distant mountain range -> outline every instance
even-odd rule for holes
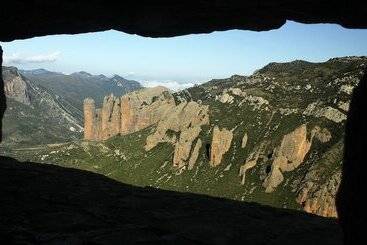
[[[92,75],[83,71],[73,73],[69,75],[61,74],[63,73],[52,72],[42,69],[38,69],[36,70],[21,70],[20,73],[25,77],[36,85],[41,86],[50,92],[60,97],[64,100],[66,108],[70,109],[72,114],[80,120],[82,117],[82,111],[83,99],[87,97],[95,98],[96,104],[99,105],[102,103],[104,96],[112,93],[119,96],[131,91],[132,91],[142,88],[141,84],[136,81],[126,79],[118,75],[114,75],[113,77],[108,77],[104,75]],[[70,108],[70,106],[77,108],[78,112],[74,108]]]
[[[83,123],[83,100],[87,97],[91,97],[95,99],[97,105],[101,103],[106,95],[112,94],[120,96],[128,92],[143,88],[138,82],[125,79],[117,75],[109,77],[102,75],[92,75],[86,72],[78,72],[67,75],[42,69],[30,70],[19,70],[15,67],[3,67],[3,77],[4,81],[8,107],[4,117],[4,140],[3,145],[24,145],[28,146],[40,143],[54,143],[77,139],[81,137]]]

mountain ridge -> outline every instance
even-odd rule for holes
[[[88,92],[101,99],[111,92],[120,93],[122,94],[136,89],[140,89],[141,85],[135,81],[123,80],[124,84],[121,84],[122,78],[113,81],[109,78],[99,81],[98,76],[93,76],[83,72],[79,72],[78,75],[65,75],[61,73],[49,71],[45,69],[25,70],[21,70],[15,67],[9,67],[3,66],[3,74],[4,84],[8,107],[4,119],[4,139],[3,146],[18,145],[18,144],[23,146],[44,143],[58,143],[70,140],[75,140],[79,138],[83,130],[82,124],[83,118],[82,109],[82,97],[89,95],[84,92],[83,86],[88,84],[94,88]],[[77,90],[78,96],[69,95],[62,90]],[[94,89],[98,93],[93,93]]]
[[[276,65],[277,69],[262,69],[250,76],[235,75],[225,79],[214,79],[206,83],[174,93],[163,94],[142,100],[143,89],[120,97],[129,98],[129,102],[121,106],[121,113],[128,124],[115,124],[125,128],[122,134],[119,130],[105,137],[67,143],[63,145],[21,153],[35,161],[55,163],[62,166],[73,167],[100,173],[122,182],[140,186],[149,186],[177,191],[197,193],[243,201],[250,201],[277,207],[301,210],[323,216],[336,217],[335,197],[341,178],[341,168],[344,144],[344,128],[352,91],[357,86],[367,64],[367,57],[345,57],[311,65],[303,62]],[[109,102],[115,100],[107,96],[99,111],[106,118],[112,118]],[[164,107],[166,111],[156,120],[152,120],[150,114],[140,112],[159,110]],[[19,150],[7,153],[16,157],[21,157]],[[138,130],[126,125],[139,125]]]

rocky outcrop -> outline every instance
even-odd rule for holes
[[[95,103],[93,99],[89,98],[84,100],[84,140],[105,140],[116,135],[120,133],[120,119],[121,121],[119,97],[118,99],[112,95],[104,97],[103,105],[101,109],[95,109]]]
[[[173,160],[173,166],[176,167],[180,168],[186,165],[186,162],[189,158],[192,146],[193,141],[197,138],[201,130],[201,127],[197,126],[193,127],[190,127],[182,131],[178,140],[175,145],[174,155]]]
[[[159,87],[145,89],[129,93],[121,98],[121,134],[128,134],[140,130],[158,122],[169,110],[175,106],[174,100],[167,88],[161,86],[157,86]]]
[[[313,116],[319,118],[319,117],[323,117],[327,119],[336,123],[340,123],[347,119],[347,118],[346,114],[342,113],[341,111],[330,106],[323,107],[321,103],[315,102],[310,104],[309,104],[303,113],[303,115],[309,116]]]
[[[147,137],[145,148],[148,151],[155,147],[159,143],[164,142],[168,142],[175,145],[173,161],[173,166],[180,168],[189,165],[191,169],[196,161],[198,152],[201,147],[201,141],[199,138],[192,152],[193,143],[197,138],[201,131],[201,126],[209,124],[209,116],[208,112],[209,110],[208,106],[200,104],[196,102],[191,101],[189,102],[183,102],[174,107],[172,107],[158,123],[155,132]]]
[[[340,168],[343,156],[344,143],[340,140],[338,143],[334,144],[330,150],[323,154],[321,158],[317,162],[312,165],[295,190],[297,194],[297,198],[296,200],[303,208],[307,212],[328,217],[335,217],[337,216],[335,200],[342,177],[342,173]]]
[[[228,130],[225,128],[221,129],[220,130],[218,126],[215,126],[213,130],[213,134],[210,151],[210,165],[214,167],[220,165],[221,162],[224,154],[229,150],[233,138],[233,134],[232,131]]]
[[[337,214],[335,202],[336,194],[340,184],[341,180],[341,172],[337,172],[332,175],[328,181],[320,185],[315,182],[307,182],[306,186],[304,186],[298,196],[296,201],[301,204],[303,208],[306,212],[315,214],[326,217],[337,217]]]
[[[229,104],[233,103],[234,99],[234,97],[229,94],[225,91],[221,94],[216,96],[216,100],[220,101],[222,103],[229,103]]]
[[[242,139],[241,144],[241,148],[245,148],[247,144],[248,139],[248,135],[249,134],[245,133]]]
[[[251,153],[249,157],[246,161],[245,164],[240,167],[239,176],[239,177],[243,177],[241,179],[241,184],[243,185],[245,184],[246,174],[247,170],[248,170],[256,166],[257,162],[257,158],[253,159],[253,155]]]
[[[84,101],[84,116],[85,120],[84,129],[84,140],[105,140],[118,134],[127,134],[132,133],[150,126],[158,122],[169,110],[175,106],[174,99],[167,89],[163,87],[154,87],[135,91],[118,98],[112,95],[105,97],[101,109],[95,109],[94,101],[89,98]]]
[[[84,109],[83,107],[84,115],[84,139],[87,140],[91,140],[95,139],[94,121],[96,116],[95,105],[95,104],[94,100],[90,98],[86,98],[84,101]]]
[[[2,76],[3,74],[4,84],[4,89],[6,97],[12,98],[13,99],[21,103],[28,105],[30,104],[30,96],[28,91],[29,87],[29,86],[24,78],[19,73],[17,68],[13,67],[3,67]]]
[[[265,192],[271,192],[282,182],[284,178],[282,172],[286,172],[291,171],[298,167],[303,161],[306,155],[310,149],[313,135],[310,140],[307,137],[307,128],[305,124],[304,124],[284,136],[279,147],[275,151],[275,156],[271,166],[271,170],[269,174],[264,181],[263,185],[266,189]]]
[[[241,185],[245,185],[246,175],[247,170],[251,169],[256,166],[259,158],[261,154],[263,154],[269,143],[270,142],[264,141],[259,146],[255,147],[254,151],[250,153],[245,162],[240,168],[239,173],[239,177],[243,177],[241,179]]]
[[[199,152],[202,146],[202,142],[200,138],[199,138],[196,143],[191,155],[190,159],[189,160],[188,168],[189,170],[193,169],[194,166],[198,158],[199,154]]]
[[[318,126],[316,126],[312,129],[311,134],[311,135],[315,135],[313,136],[321,142],[321,143],[325,143],[330,141],[332,137],[331,132],[326,128],[321,128]]]

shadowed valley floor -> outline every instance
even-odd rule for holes
[[[126,244],[291,244],[341,244],[341,232],[335,220],[320,217],[296,211],[273,208],[253,203],[240,202],[194,194],[173,192],[148,188],[141,188],[120,183],[98,174],[85,171],[29,162],[19,162],[11,158],[0,157],[0,194],[1,198],[0,219],[0,243],[5,244],[121,244],[122,240]]]

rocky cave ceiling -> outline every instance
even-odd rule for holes
[[[100,31],[113,29],[132,34],[153,37],[168,37],[193,33],[205,33],[222,30],[237,29],[260,31],[279,28],[288,20],[304,23],[336,23],[348,28],[367,28],[367,1],[359,0],[253,0],[183,0],[128,0],[122,1],[98,0],[9,0],[1,2],[0,11],[0,41],[8,41],[52,34],[71,34]]]

